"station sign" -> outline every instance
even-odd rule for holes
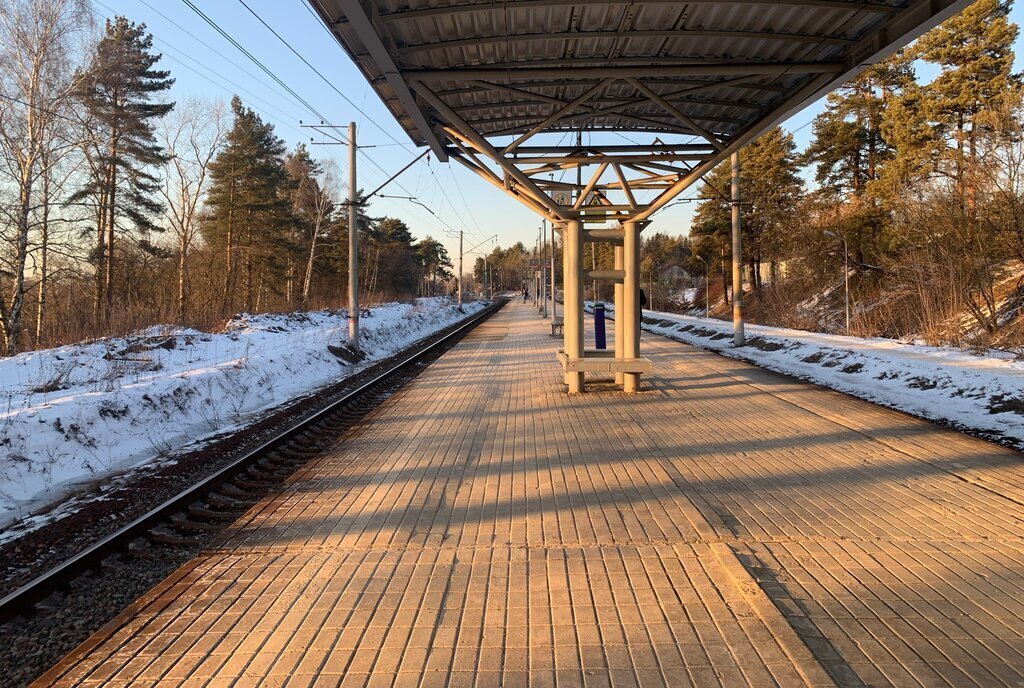
[[[583,222],[604,222],[607,218],[607,211],[602,208],[607,204],[606,199],[600,191],[594,190],[588,194],[582,207],[582,218]]]

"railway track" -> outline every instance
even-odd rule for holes
[[[119,573],[152,564],[162,570],[210,543],[215,536],[263,497],[279,487],[291,474],[334,444],[338,436],[416,376],[427,365],[503,306],[502,300],[449,329],[404,352],[393,364],[327,403],[279,429],[210,474],[138,516],[66,560],[30,580],[0,599],[0,630],[32,625],[43,631],[40,617],[59,612],[67,615],[68,597],[88,598],[87,591],[102,579],[117,578]],[[0,657],[0,685],[14,685],[11,674],[2,673],[14,659]],[[105,603],[99,617],[109,616],[112,606]],[[57,659],[70,648],[57,648]],[[143,580],[143,587],[158,571]],[[100,617],[94,627],[107,620]],[[164,550],[178,553],[170,557]]]

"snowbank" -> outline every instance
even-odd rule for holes
[[[137,335],[26,353],[0,361],[0,526],[58,499],[82,483],[95,481],[143,464],[243,426],[271,408],[335,382],[366,365],[350,366],[326,351],[328,343],[339,344],[347,338],[347,318],[343,310],[285,314],[241,315],[229,322],[222,333],[213,334],[186,329],[151,328]],[[431,298],[408,304],[395,303],[374,307],[360,319],[362,344],[368,363],[385,357],[467,316],[446,298]],[[483,302],[465,304],[466,315],[482,308]]]
[[[939,421],[1024,449],[1024,363],[1007,354],[996,352],[978,355],[950,347],[932,347],[879,338],[860,338],[754,325],[746,325],[747,345],[739,349],[732,346],[732,324],[724,321],[644,310],[642,329],[803,379],[921,417]]]

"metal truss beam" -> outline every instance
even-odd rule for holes
[[[612,66],[520,67],[511,70],[506,67],[486,68],[473,67],[438,69],[407,69],[402,71],[402,76],[427,85],[445,81],[467,81],[471,80],[496,81],[512,79],[529,79],[558,81],[597,77],[622,79],[631,77],[642,78],[653,76],[677,77],[700,76],[765,75],[838,73],[844,69],[843,63],[825,62],[714,62],[704,61],[681,64],[651,64],[647,57],[648,65]],[[614,62],[614,60],[600,59],[596,62]],[[581,65],[582,60],[573,60],[574,65]],[[634,62],[644,58],[633,58]]]
[[[760,92],[787,93],[791,90],[781,86],[760,81],[770,77],[770,75],[751,75],[708,81],[658,77],[646,78],[645,82],[651,85],[670,85],[674,87],[684,86],[688,87],[676,93],[698,93],[722,87],[730,87],[753,90]],[[497,90],[507,90],[512,93],[519,92],[524,95],[543,98],[548,96],[521,89],[540,88],[552,88],[560,85],[547,81],[528,81],[517,82],[517,88],[491,82],[469,80],[467,86],[436,91],[439,96],[444,97],[476,93],[480,87]],[[574,85],[585,87],[599,82],[601,78],[575,80]]]
[[[587,90],[581,95],[570,102],[565,104],[548,117],[534,126],[527,132],[508,145],[503,152],[507,155],[527,140],[569,114],[587,101],[601,93],[614,83],[616,79],[606,79],[595,86]]]
[[[703,161],[715,156],[710,153],[686,153],[680,154],[671,153],[630,155],[567,155],[556,157],[525,157],[527,156],[509,158],[510,162],[521,165],[544,165],[550,163],[577,165],[626,164],[641,164],[653,160],[667,162],[692,161]]]
[[[359,0],[338,0],[338,4],[353,27],[359,34],[362,41],[375,62],[379,67],[402,107],[409,115],[423,139],[440,161],[447,161],[447,154],[443,145],[435,134],[400,71],[390,56],[388,49],[384,44],[370,17],[364,10]]]
[[[399,49],[399,55],[405,58],[426,52],[491,44],[513,42],[566,41],[576,39],[612,39],[621,40],[633,38],[643,39],[650,38],[735,38],[765,41],[776,41],[813,44],[818,45],[848,45],[853,43],[853,39],[831,36],[772,32],[700,29],[672,29],[668,30],[579,31],[509,34],[493,34],[408,45]]]
[[[763,104],[740,101],[731,101],[723,99],[679,96],[668,94],[662,97],[680,107],[689,106],[721,106],[740,109],[758,111],[763,110]],[[643,102],[631,97],[602,95],[591,100],[591,106],[601,108],[612,107],[629,104],[634,105]],[[471,112],[484,111],[498,107],[509,106],[508,99],[480,102],[454,107],[456,111],[465,116]],[[539,96],[535,98],[519,97],[511,105],[523,107],[549,104],[554,98]],[[708,116],[716,121],[742,122],[741,118],[716,116]],[[701,115],[694,115],[699,119]]]
[[[613,114],[608,109],[567,116],[558,121],[558,126],[551,130],[564,130],[577,128],[566,126],[570,123],[583,119],[592,119],[596,117],[612,114],[618,118],[626,120],[642,125],[645,130],[663,133],[671,133],[685,135],[700,135],[691,128],[677,125],[671,122],[633,115],[616,110]],[[537,121],[533,121],[488,132],[487,136],[505,136],[517,134],[534,126]],[[507,116],[485,120],[476,120],[472,123],[478,125],[502,122],[516,122],[527,118],[524,116]],[[590,126],[594,130],[600,130],[598,126]]]
[[[702,153],[710,153],[713,147],[703,144],[681,144],[621,145],[603,145],[596,147],[562,146],[521,146],[517,148],[516,153],[521,154],[552,154],[561,155],[577,153],[586,153],[599,156],[617,153],[681,153],[685,152]]]
[[[547,7],[569,6],[578,4],[578,0],[520,0],[508,5],[495,3],[491,0],[484,0],[475,2],[465,2],[439,7],[398,10],[380,16],[387,21],[413,20],[426,17],[438,17],[466,12],[475,12],[486,11],[499,12],[519,9],[526,10]],[[836,9],[854,13],[859,11],[892,14],[899,12],[900,7],[876,2],[859,2],[846,0],[759,0],[729,0],[730,4],[745,5],[782,5]],[[630,0],[611,0],[601,5],[625,5],[634,4]],[[690,0],[690,4],[724,4],[719,0]],[[650,4],[668,3],[672,0],[644,0]]]
[[[625,80],[651,100],[655,102],[663,108],[668,113],[689,126],[716,148],[720,150],[724,148],[722,141],[716,136],[696,123],[692,118],[683,113],[677,108],[661,96],[643,84],[635,78],[632,77]]]

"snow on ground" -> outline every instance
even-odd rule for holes
[[[276,406],[316,391],[465,317],[448,298],[430,298],[407,304],[394,303],[374,307],[360,319],[362,347],[368,358],[358,366],[350,366],[327,351],[327,344],[341,344],[347,337],[347,318],[344,310],[283,314],[239,315],[216,335],[189,329],[151,328],[136,335],[31,352],[0,360],[0,527],[62,498],[78,488],[143,465],[245,425]],[[482,309],[483,302],[464,304],[466,315]]]
[[[733,347],[731,322],[644,310],[642,329],[801,378],[892,408],[937,421],[1024,449],[1024,363],[1001,351],[978,355],[952,347],[933,347],[879,338],[860,338],[754,325],[746,325],[747,345],[740,348]]]

